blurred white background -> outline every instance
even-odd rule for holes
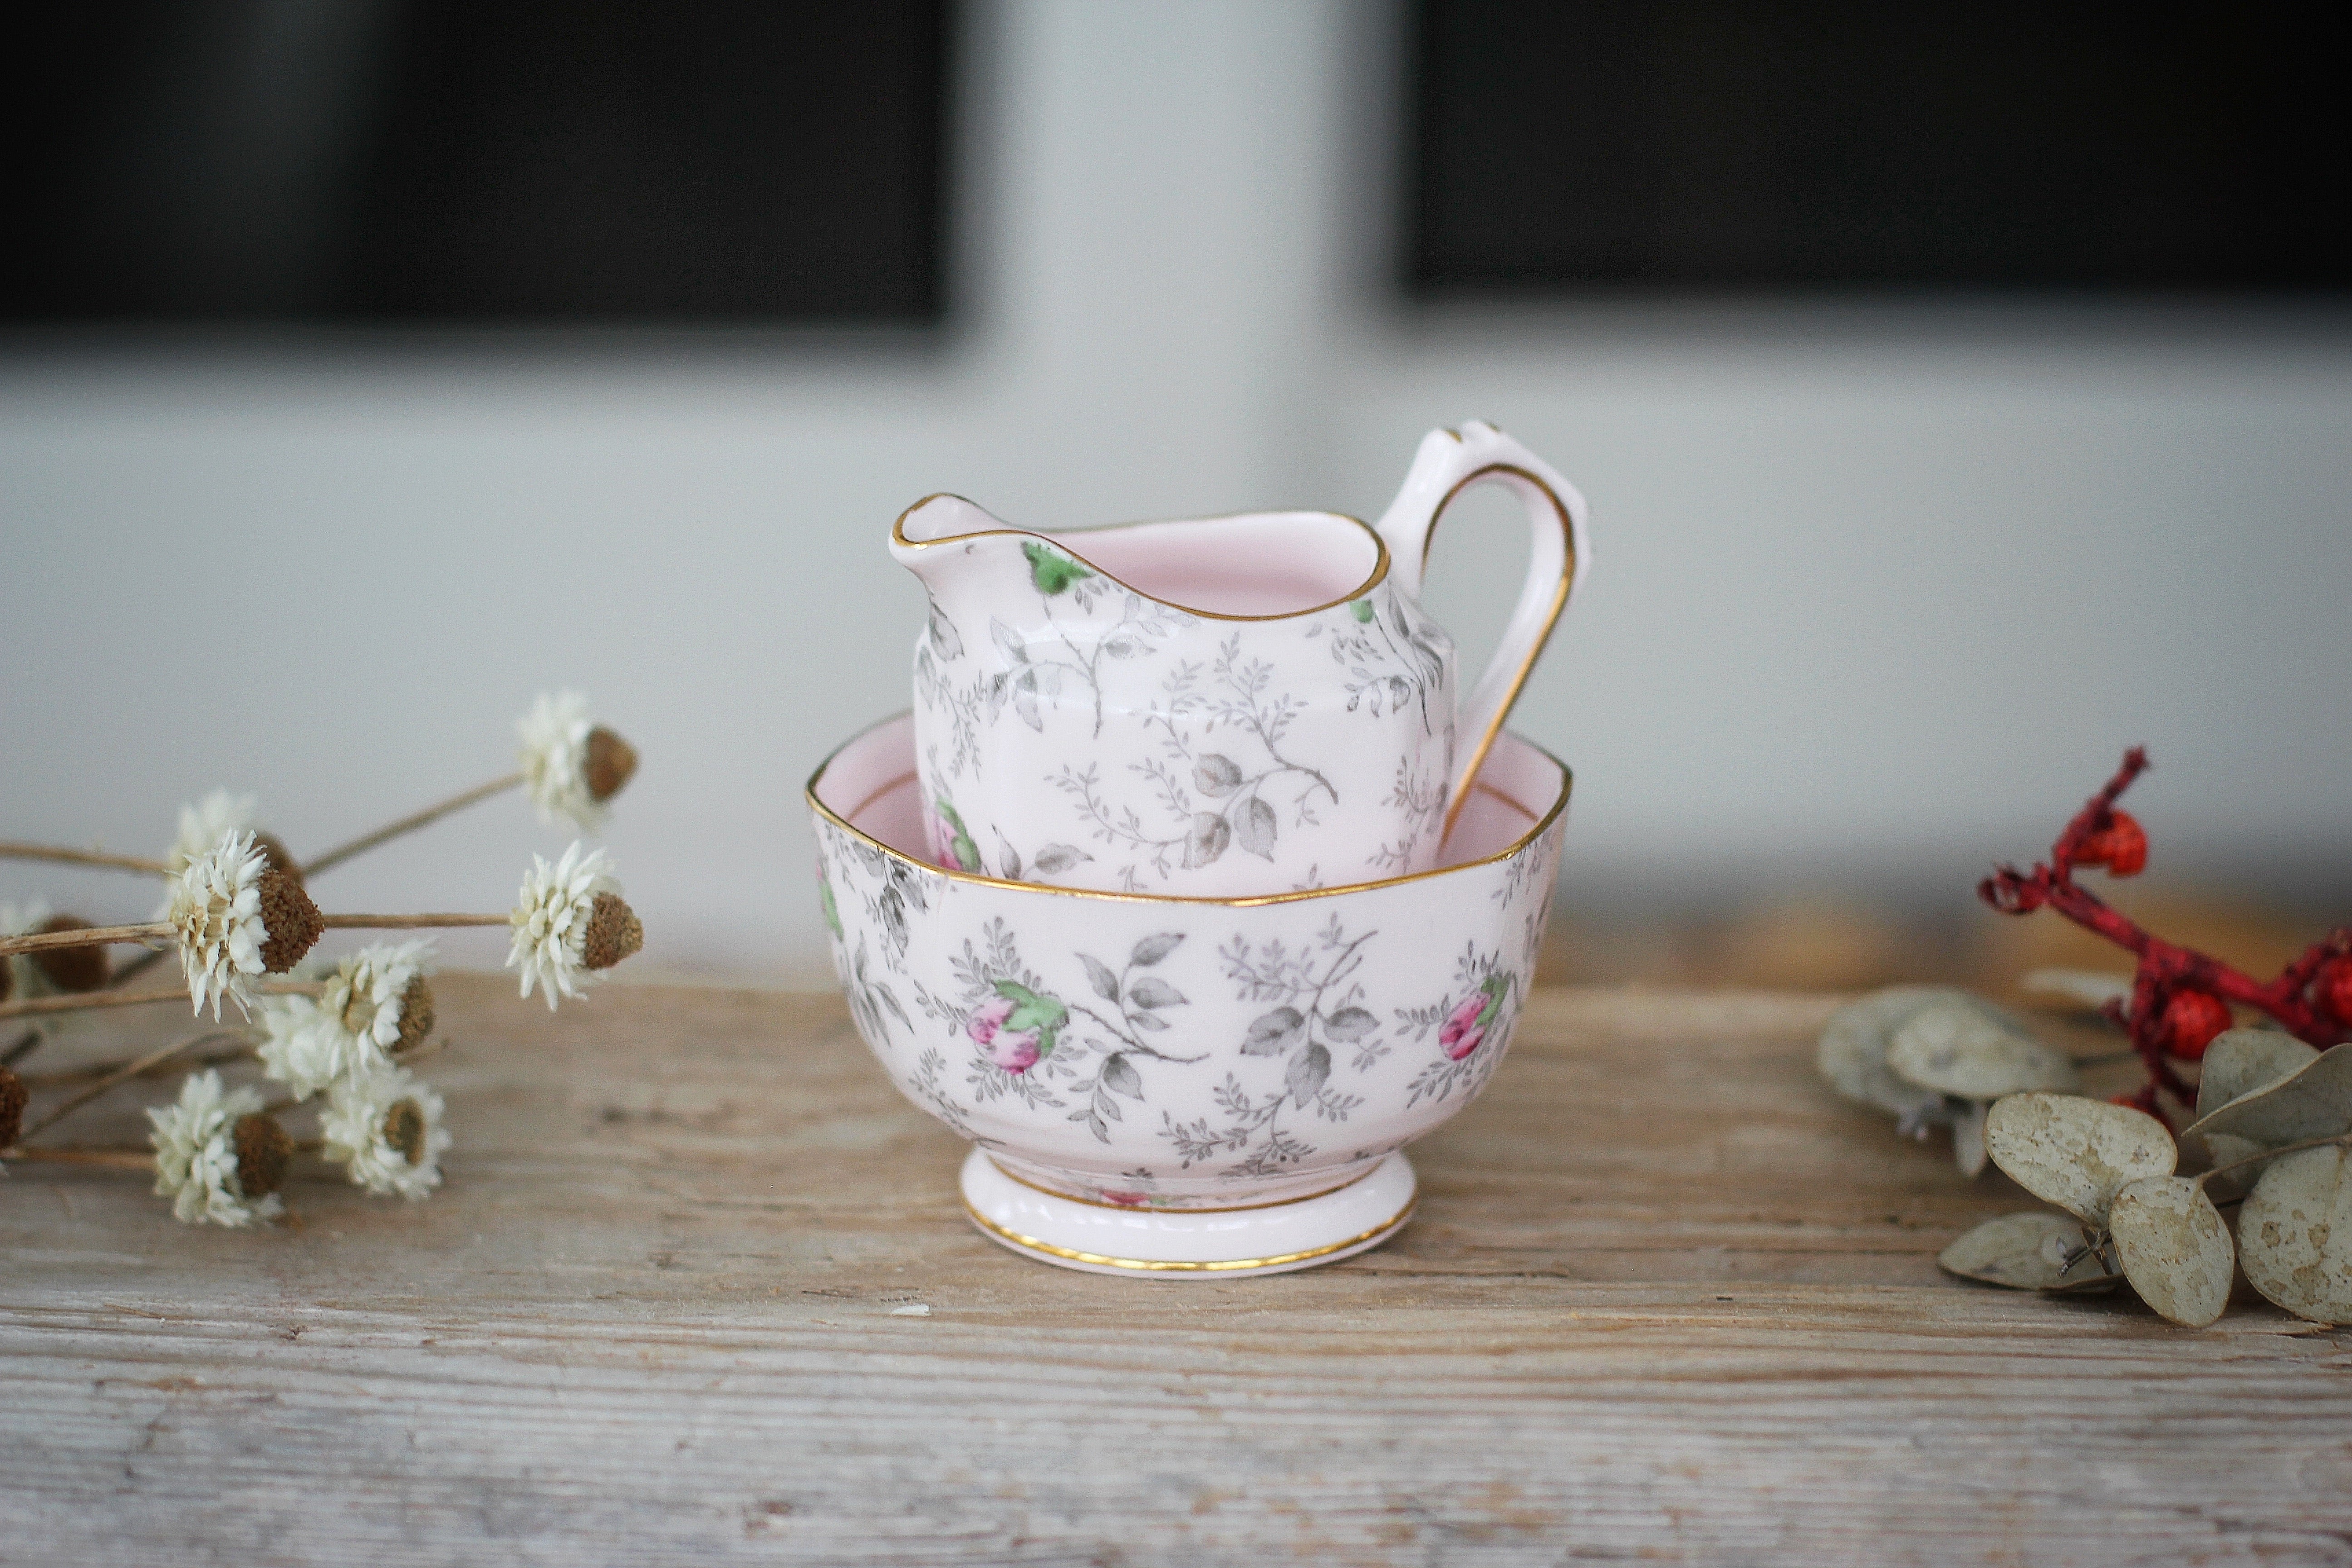
[[[1426,426],[1486,416],[1552,458],[1591,498],[1598,565],[1515,720],[1578,768],[1563,910],[1846,888],[1910,905],[1958,905],[1990,857],[2032,857],[2133,742],[2158,765],[2134,797],[2166,873],[2328,901],[2352,863],[2352,731],[2339,685],[2352,660],[2352,333],[2340,315],[2154,305],[1982,303],[1407,310],[1390,289],[1391,31],[1378,11],[1326,0],[1137,5],[1013,0],[973,8],[960,64],[956,324],[941,335],[440,339],[407,348],[319,333],[133,347],[49,342],[0,359],[0,606],[9,646],[0,780],[7,835],[160,853],[180,803],[217,784],[251,791],[299,855],[510,766],[511,722],[539,688],[578,686],[645,756],[609,839],[648,931],[648,965],[816,984],[825,973],[800,786],[837,741],[904,703],[920,593],[883,551],[891,518],[923,493],[952,489],[1036,527],[1284,505],[1377,513]],[[503,908],[527,856],[563,843],[509,798],[331,874],[316,889],[328,908]],[[1443,535],[1433,607],[1469,632],[1520,567],[1522,525],[1496,504]],[[0,867],[0,899],[36,893],[92,916],[143,917],[153,892],[128,877]],[[502,957],[492,934],[446,942],[458,963]]]

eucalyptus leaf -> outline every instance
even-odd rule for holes
[[[2161,1121],[2135,1110],[2076,1096],[2031,1091],[1997,1100],[1988,1114],[1984,1136],[1990,1159],[2028,1192],[2097,1226],[2105,1227],[2110,1206],[2122,1188],[2141,1177],[2171,1175],[2178,1163],[2178,1149]]]
[[[2132,992],[2135,978],[2131,973],[2058,968],[2041,968],[2023,974],[2018,982],[2020,989],[2036,994],[2061,996],[2094,1011],[2101,1010],[2109,1001],[2127,1001]]]
[[[1942,1108],[1941,1094],[1896,1078],[1886,1067],[1886,1055],[1894,1031],[1921,1009],[1942,998],[1967,998],[1967,993],[1948,987],[1896,986],[1880,990],[1841,1009],[1829,1019],[1818,1042],[1817,1068],[1842,1096],[1908,1118],[1917,1118]]]
[[[2352,1044],[2335,1046],[2285,1076],[2234,1098],[2190,1125],[2183,1138],[2200,1142],[2217,1165],[2232,1163],[2280,1146],[2352,1132]],[[2240,1184],[2252,1181],[2267,1166],[2256,1163],[2233,1174]]]
[[[2144,1177],[2127,1184],[2116,1196],[2109,1211],[2108,1226],[2126,1278],[2142,1300],[2163,1318],[2191,1327],[2204,1327],[2220,1318],[2226,1306],[2235,1272],[2235,1258],[2227,1226],[2199,1182],[2173,1175]]]
[[[1937,1265],[1951,1274],[2011,1289],[2071,1291],[2112,1289],[2119,1276],[2109,1273],[2076,1219],[2044,1210],[2010,1215],[1984,1222],[1953,1241],[1937,1256]]]
[[[2200,1121],[2231,1101],[2280,1081],[2316,1060],[2321,1052],[2307,1043],[2275,1029],[2232,1028],[2213,1038],[2203,1058],[2196,1110]]]
[[[1984,1139],[1984,1126],[1989,1109],[1987,1101],[1972,1100],[1965,1102],[1954,1115],[1951,1125],[1956,1163],[1963,1174],[1972,1179],[1980,1175],[1989,1160]]]
[[[2332,1325],[2352,1323],[2352,1152],[2340,1146],[2301,1151],[2273,1161],[2239,1211],[2239,1253],[2248,1280],[2268,1300],[2300,1317]]]
[[[1969,998],[1960,1000],[1938,999],[1917,1010],[1893,1032],[1885,1058],[1887,1068],[1901,1080],[1963,1100],[1990,1101],[2009,1094],[2037,1090],[2073,1090],[2081,1080],[2070,1057],[2039,1040],[1991,1006]]]
[[[2231,1131],[2204,1130],[2204,1119],[2229,1103],[2283,1080],[2315,1061],[2321,1053],[2308,1044],[2276,1030],[2242,1028],[2225,1031],[2211,1042],[2202,1060],[2195,1123],[2182,1134],[2183,1147],[2199,1150],[2212,1167],[2239,1167],[2207,1184],[2226,1195],[2243,1194],[2259,1177],[2264,1164],[2256,1159],[2268,1145]]]

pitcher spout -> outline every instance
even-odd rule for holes
[[[1027,536],[966,498],[944,493],[926,497],[901,514],[892,529],[889,544],[892,557],[917,575],[936,598],[958,578],[970,573],[980,557],[1002,553],[1017,554],[1017,540]]]

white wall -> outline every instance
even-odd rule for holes
[[[2352,341],[2340,320],[2143,310],[1874,307],[1400,313],[1381,294],[1383,39],[1340,0],[1140,6],[1039,1],[982,9],[971,22],[960,325],[937,343],[905,338],[377,342],[308,335],[260,343],[25,347],[0,362],[0,612],[7,630],[0,833],[160,848],[177,802],[218,782],[255,790],[299,852],[506,766],[510,717],[541,685],[579,684],[646,754],[610,840],[660,963],[818,977],[823,966],[798,787],[835,741],[905,700],[905,651],[921,601],[881,548],[890,517],[917,495],[951,488],[1040,526],[1284,503],[1376,511],[1427,425],[1490,416],[1556,459],[1593,499],[1599,566],[1517,721],[1580,769],[1569,876],[1593,889],[1694,893],[1778,877],[1941,889],[1998,853],[2027,854],[2135,739],[2157,751],[2146,812],[2175,864],[2347,866],[2352,742],[2336,683],[2350,659]],[[322,880],[330,907],[502,905],[524,855],[562,842],[503,802]],[[1481,586],[1516,570],[1516,525],[1483,508],[1441,550],[1439,611],[1475,624]],[[125,879],[0,869],[0,898],[38,889],[94,913],[141,913],[152,894]]]

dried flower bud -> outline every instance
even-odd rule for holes
[[[256,831],[253,846],[261,852],[269,867],[290,877],[299,887],[303,883],[301,868],[281,840],[267,831]]]
[[[324,918],[296,877],[274,868],[262,873],[256,885],[260,894],[260,914],[268,935],[259,951],[266,972],[284,974],[310,951],[325,930]]]
[[[587,735],[583,775],[590,798],[600,805],[615,795],[632,778],[639,762],[636,751],[612,730],[599,725]]]
[[[257,1110],[239,1117],[233,1125],[232,1139],[236,1156],[237,1179],[243,1197],[250,1203],[279,1190],[285,1179],[294,1147],[291,1138],[275,1118]]]
[[[101,989],[110,977],[110,963],[104,945],[94,944],[86,946],[44,949],[28,955],[46,981],[59,993],[80,994]],[[91,928],[92,922],[75,916],[61,914],[48,919],[35,929],[40,934]]]
[[[0,1067],[0,1149],[15,1145],[21,1131],[23,1118],[28,1100],[27,1092],[21,1079],[12,1068]]]
[[[583,942],[582,963],[588,970],[603,970],[611,968],[643,947],[642,923],[623,898],[606,891],[596,894]]]
[[[404,1099],[395,1103],[386,1111],[383,1124],[383,1142],[401,1154],[411,1166],[422,1163],[426,1152],[428,1125],[425,1112],[414,1099]]]
[[[2230,1009],[2221,999],[2205,991],[2183,990],[2174,994],[2165,1006],[2160,1031],[2165,1052],[2187,1062],[2201,1060],[2212,1040],[2232,1026]]]
[[[410,1051],[423,1044],[433,1029],[436,1020],[434,996],[427,979],[421,973],[411,978],[402,994],[400,1018],[397,1039],[393,1048],[395,1054]]]

